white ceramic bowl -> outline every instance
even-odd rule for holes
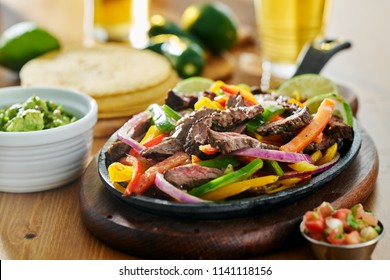
[[[97,104],[90,96],[71,90],[57,88],[29,87],[15,87],[0,88],[0,108],[22,102],[35,95],[44,100],[49,100],[63,106],[64,109],[77,117],[77,121],[60,127],[30,132],[0,132],[0,191],[17,193],[43,191],[64,185],[78,178],[84,171],[88,162],[93,140],[93,128],[97,121]]]

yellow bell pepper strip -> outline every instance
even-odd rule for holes
[[[221,104],[215,101],[213,101],[209,98],[204,96],[205,97],[200,98],[194,105],[194,109],[197,110],[201,109],[203,107],[215,109],[222,110],[226,109],[221,105]]]
[[[143,172],[143,169],[141,161],[140,162],[139,158],[129,155],[128,155],[125,160],[130,165],[134,168],[133,169],[132,177],[127,186],[124,193],[123,192],[123,196],[127,196],[134,192],[135,189],[138,184],[140,177]]]
[[[315,162],[316,165],[321,165],[330,162],[336,154],[337,152],[338,147],[337,143],[335,143],[327,149],[324,154],[322,158]]]
[[[146,109],[152,113],[152,118],[153,122],[162,133],[168,133],[176,127],[176,120],[171,117],[162,109],[160,105],[156,104],[152,104]]]
[[[323,156],[321,150],[318,150],[316,151],[310,155],[311,158],[314,163],[315,163]]]
[[[265,108],[263,113],[260,114],[260,115],[253,119],[247,122],[246,126],[248,131],[252,133],[256,133],[256,130],[258,126],[267,122],[268,122],[276,116],[281,114],[284,112],[284,108],[282,106],[278,105],[270,105]]]
[[[251,103],[251,105],[258,104],[258,102],[253,93],[249,91],[242,87],[235,85],[222,85],[221,84],[220,89],[226,93],[234,95],[240,94],[243,98]]]
[[[246,179],[260,169],[263,165],[263,161],[260,159],[254,159],[254,160],[240,169],[231,173],[227,174],[212,180],[200,186],[193,189],[189,192],[192,195],[197,196],[201,196],[208,192],[213,191],[224,186]]]
[[[108,169],[109,177],[112,183],[113,182],[126,182],[130,180],[131,180],[133,172],[133,167],[131,166],[125,165],[119,162],[114,162],[109,165]]]
[[[174,110],[170,107],[168,105],[164,104],[162,107],[162,110],[166,112],[165,113],[175,120],[177,121],[181,119],[181,115]]]
[[[306,146],[312,142],[314,138],[318,136],[323,130],[326,126],[330,119],[335,105],[335,101],[331,99],[324,99],[319,107],[317,112],[310,123],[302,129],[298,135],[294,137],[291,141],[280,147],[280,151],[293,152],[301,152]]]
[[[140,142],[140,144],[144,145],[145,143],[158,136],[162,134],[163,134],[157,127],[156,125],[151,125],[143,138]]]
[[[290,98],[288,101],[289,104],[294,104],[300,107],[300,108],[304,108],[304,107],[303,103],[302,103],[294,98]]]
[[[275,184],[268,186],[265,188],[265,192],[268,194],[270,194],[282,191],[283,190],[293,187],[298,183],[304,179],[302,178],[293,177],[293,178],[284,179],[276,182]]]
[[[317,169],[317,166],[306,161],[300,161],[302,162],[297,162],[292,164],[288,164],[288,167],[294,170],[294,171],[301,172],[312,171]]]
[[[218,81],[215,81],[213,85],[210,87],[209,91],[213,92],[214,93],[219,96],[224,94],[224,92],[219,88],[223,85],[224,85],[226,84],[222,81],[220,80],[216,80]]]
[[[228,165],[230,165],[234,167],[236,167],[240,165],[240,161],[235,157],[234,156],[226,155],[227,156],[223,156],[208,160],[201,161],[195,162],[198,164],[205,167],[214,168],[227,168]]]
[[[184,163],[185,161],[190,160],[190,156],[184,152],[179,152],[150,167],[141,175],[137,185],[135,188],[134,193],[139,195],[145,192],[148,188],[154,184],[156,173],[164,173],[168,170]]]
[[[246,180],[227,185],[217,189],[213,191],[208,192],[200,197],[203,199],[215,201],[222,200],[229,197],[236,195],[249,189],[255,187],[260,187],[265,186],[269,184],[275,183],[279,177],[274,175],[267,175],[269,176],[264,176]]]

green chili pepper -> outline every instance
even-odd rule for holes
[[[213,191],[217,189],[226,185],[240,181],[246,179],[253,174],[263,166],[263,161],[257,158],[239,170],[233,172],[222,176],[208,182],[196,188],[192,189],[189,193],[195,196],[200,196],[208,192]]]
[[[235,167],[239,165],[240,165],[240,163],[238,159],[236,157],[232,156],[222,156],[220,157],[208,160],[197,162],[197,164],[198,164],[205,167],[214,168],[225,168],[229,165]]]
[[[164,104],[162,107],[162,109],[166,114],[172,118],[177,121],[180,119],[181,119],[181,115],[179,114],[174,110],[170,107],[168,105]]]
[[[162,109],[160,105],[156,104],[151,104],[148,108],[148,109],[152,114],[152,118],[153,122],[162,133],[168,133],[175,128],[176,124],[176,121],[171,117]]]
[[[255,133],[258,126],[265,123],[269,121],[274,117],[283,113],[284,112],[284,108],[282,106],[278,105],[270,105],[264,109],[264,112],[257,117],[249,121],[246,126],[247,126],[247,130],[250,132]]]

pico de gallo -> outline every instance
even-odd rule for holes
[[[110,179],[116,187],[123,192],[123,196],[162,193],[168,199],[184,203],[201,203],[262,195],[269,195],[307,183],[314,176],[332,167],[340,158],[340,147],[351,144],[353,137],[353,128],[333,113],[337,102],[331,98],[324,98],[320,103],[315,113],[311,113],[304,104],[304,100],[278,95],[277,91],[271,92],[263,92],[258,88],[241,85],[227,84],[221,81],[215,81],[207,90],[183,94],[174,90],[168,91],[164,105],[152,104],[145,111],[131,117],[117,132],[117,140],[105,152],[107,166]]]
[[[340,245],[356,244],[365,242],[377,238],[381,233],[383,229],[380,226],[378,220],[373,213],[364,209],[363,205],[359,203],[350,208],[346,208],[334,209],[331,204],[327,202],[323,202],[319,207],[305,213],[301,227],[301,231],[316,240],[326,242],[331,244]]]

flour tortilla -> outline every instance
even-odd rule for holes
[[[128,116],[137,112],[151,103],[160,102],[164,99],[168,90],[173,87],[178,80],[177,75],[166,58],[149,50],[136,50],[125,44],[108,43],[91,47],[80,47],[51,52],[30,61],[24,65],[20,72],[21,86],[45,86],[69,88],[79,91],[91,96],[97,101],[99,108],[99,116],[103,118],[122,116]]]

